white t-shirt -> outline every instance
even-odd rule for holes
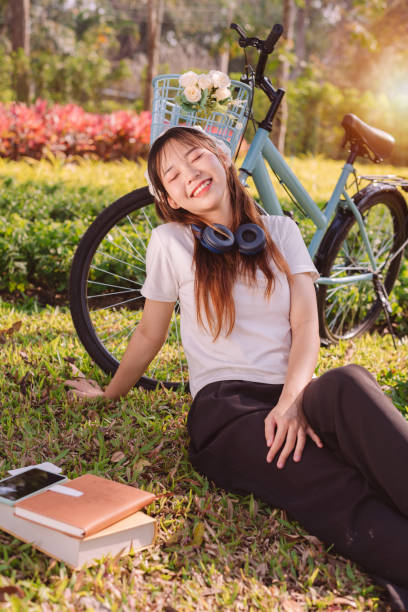
[[[197,323],[194,290],[194,269],[193,265],[194,239],[190,226],[174,223],[168,223],[159,226],[153,230],[147,251],[146,260],[147,277],[141,291],[144,297],[158,301],[173,302],[179,299],[181,337],[188,364],[191,393],[193,397],[202,387],[214,381],[235,379],[276,384],[284,384],[291,342],[291,332],[289,319],[290,301],[290,292],[286,275],[272,265],[275,276],[275,287],[269,299],[265,299],[266,280],[262,272],[257,270],[258,283],[257,287],[249,287],[246,283],[237,281],[233,290],[236,314],[235,325],[231,334],[227,337],[222,331],[215,343],[210,332]],[[263,220],[273,240],[286,260],[292,274],[309,272],[314,280],[319,278],[296,223],[286,216],[264,216]]]

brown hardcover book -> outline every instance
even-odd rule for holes
[[[90,565],[107,555],[116,556],[145,548],[153,543],[156,530],[156,520],[142,512],[137,512],[88,537],[78,538],[15,516],[12,506],[0,503],[0,529],[30,544],[42,552],[77,569],[85,564]]]
[[[14,515],[79,538],[87,537],[134,513],[150,503],[155,499],[155,494],[109,480],[91,474],[87,474],[66,483],[62,486],[82,492],[82,495],[73,497],[55,491],[49,490],[14,504]]]

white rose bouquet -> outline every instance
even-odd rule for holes
[[[232,100],[230,86],[231,82],[229,78],[225,73],[212,69],[209,73],[197,74],[193,71],[189,71],[181,75],[179,79],[179,83],[183,90],[176,100],[185,111],[194,111],[203,116],[207,115],[213,111],[225,111]]]

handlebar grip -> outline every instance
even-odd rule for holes
[[[230,28],[235,30],[237,31],[241,38],[246,38],[246,34],[242,27],[238,24],[234,23],[230,23]]]
[[[272,29],[268,37],[264,43],[263,51],[269,54],[273,51],[275,45],[279,39],[283,32],[283,26],[280,24],[275,24]]]

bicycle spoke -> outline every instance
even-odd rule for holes
[[[122,276],[116,273],[114,273],[109,270],[105,270],[98,267],[92,264],[91,268],[99,271],[113,276],[129,282],[136,285],[137,286],[141,287],[142,285],[133,280]]]
[[[129,291],[135,291],[135,289],[128,288],[117,285],[110,284],[101,282],[102,281],[96,281],[88,280],[87,283],[90,284],[100,285],[103,286],[115,288],[122,289]],[[109,295],[109,291],[107,294],[103,294],[105,295]],[[94,296],[88,296],[88,298],[92,297]]]
[[[147,248],[147,243],[144,241],[142,239],[136,229],[131,218],[129,217],[128,216],[128,220],[134,230],[135,234],[135,236],[141,244],[144,251],[145,253]],[[149,220],[149,224],[152,231],[153,228]]]
[[[118,336],[118,335],[123,333],[123,328],[122,328],[117,331],[107,336],[101,336],[104,342],[107,344],[109,340]]]
[[[99,308],[100,309],[95,309],[95,311],[101,311],[105,310],[126,304],[127,303],[133,302],[139,300],[144,299],[143,296],[139,296],[137,297],[128,299],[114,304]]]
[[[121,235],[124,240],[126,240],[131,247],[135,252],[130,252],[121,245],[108,236],[106,239],[112,247],[114,246],[128,255],[133,259],[140,261],[141,263],[145,263],[143,257],[134,247],[130,240],[127,237],[121,230],[121,228],[117,228],[117,230]]]
[[[145,259],[143,256],[134,245],[122,230],[119,226],[117,229],[121,235],[127,242],[135,253],[139,256],[135,259],[137,259],[143,263],[145,263]],[[130,217],[128,217],[128,219],[133,227],[134,227]],[[122,246],[118,247],[124,250]],[[135,235],[137,236],[136,229],[135,231]]]
[[[371,325],[380,312],[378,298],[372,281],[368,280],[352,283],[322,286],[319,292],[321,302],[324,298],[324,320],[332,338],[352,337],[362,330]],[[395,203],[395,197],[385,194],[385,202],[378,199],[371,204],[366,204],[366,209],[362,214],[363,221],[373,254],[376,272],[381,272],[385,283],[394,264],[394,253],[399,250],[405,235],[404,230],[398,229],[406,216],[403,207]],[[344,237],[338,248],[335,258],[331,261],[329,273],[324,272],[324,276],[328,274],[333,280],[373,271],[357,222],[353,221],[344,232]]]
[[[122,294],[127,293],[132,293],[136,291],[135,289],[126,289],[122,291],[104,293],[100,294],[92,295],[88,295],[88,299],[92,299],[102,297],[110,297],[110,296]]]
[[[124,342],[128,340],[128,339],[133,333],[137,326],[134,326],[126,336],[126,337],[122,339],[120,343],[116,344],[114,348],[114,351],[117,352],[120,347],[121,346],[122,346]]]
[[[101,255],[103,255],[106,257],[119,263],[121,263],[128,267],[135,269],[144,273],[145,271],[144,269],[134,265],[130,263],[113,256],[111,254],[102,252],[97,250],[96,252]]]
[[[152,224],[144,208],[142,211],[142,212],[149,226],[151,231],[154,229]]]

